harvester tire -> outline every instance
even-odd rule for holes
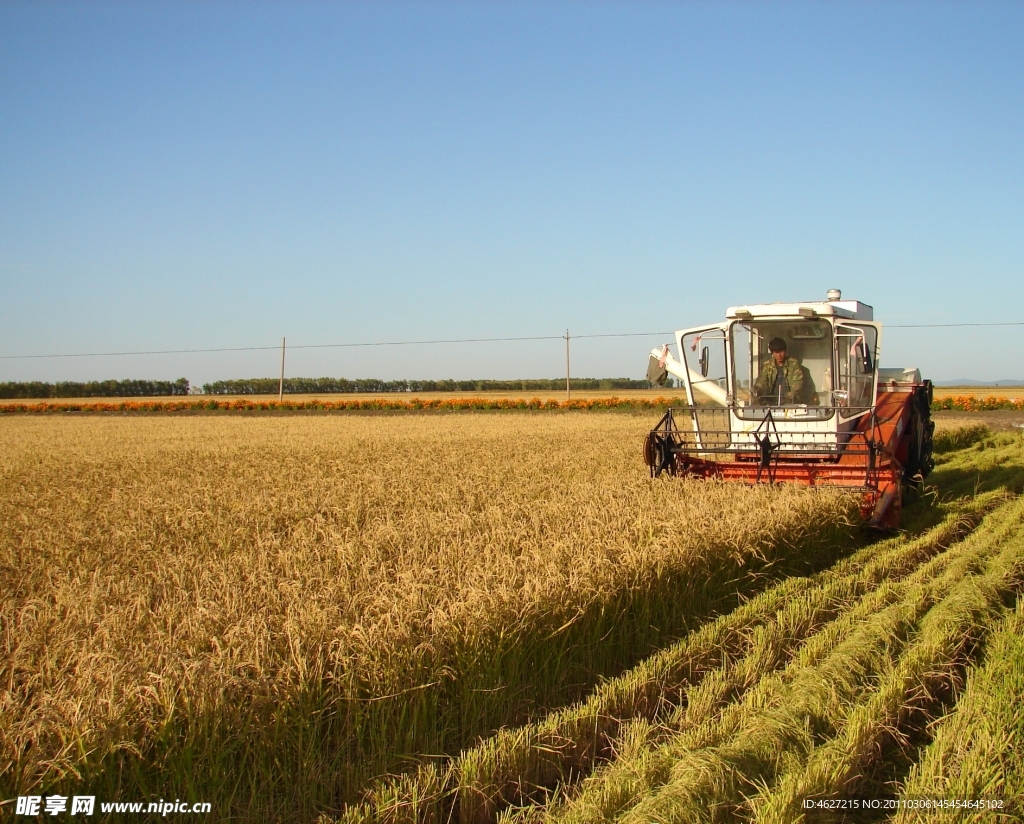
[[[908,455],[903,474],[903,483],[910,485],[919,485],[934,467],[933,452],[933,438],[935,423],[931,420],[930,413],[932,386],[930,381],[926,381],[924,385],[917,390],[913,401],[908,434]]]

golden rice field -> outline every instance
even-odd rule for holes
[[[1022,798],[1018,751],[1024,724],[1014,695],[1024,658],[1014,639],[1016,596],[1024,579],[1024,437],[975,427],[941,432],[933,487],[905,509],[907,531],[887,539],[866,535],[852,522],[857,503],[839,493],[650,479],[638,453],[650,414],[509,412],[379,416],[11,416],[0,427],[0,796],[93,791],[104,798],[173,798],[212,801],[216,817],[255,821],[612,821],[798,820],[803,799],[862,793],[894,798],[974,791],[1012,806]],[[980,717],[998,718],[1007,735],[981,726]],[[978,752],[961,747],[968,728]]]
[[[501,414],[364,417],[9,418],[0,422],[0,574],[5,595],[0,616],[0,762],[3,796],[89,787],[104,793],[193,797],[240,816],[302,818],[356,799],[373,775],[407,769],[420,754],[449,755],[503,725],[526,721],[584,695],[587,690],[776,576],[824,564],[843,535],[851,503],[840,496],[651,482],[638,454],[650,416]]]

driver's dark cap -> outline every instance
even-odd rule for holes
[[[776,337],[769,342],[768,346],[769,352],[783,352],[787,351],[787,345],[784,339]]]

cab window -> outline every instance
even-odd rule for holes
[[[851,324],[840,324],[836,326],[835,345],[835,354],[837,371],[836,390],[834,394],[835,405],[853,412],[859,413],[872,406],[877,353],[877,332],[874,327]]]
[[[827,321],[805,319],[735,322],[730,328],[733,362],[733,394],[735,406],[743,417],[762,417],[766,407],[779,406],[779,398],[773,398],[766,379],[774,373],[769,343],[777,337],[786,343],[786,357],[797,361],[802,372],[803,396],[797,401],[785,402],[781,405],[806,407],[816,417],[829,417],[831,413],[833,345],[831,326]],[[744,413],[743,409],[750,409],[749,415]]]

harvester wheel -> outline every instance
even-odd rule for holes
[[[909,440],[907,461],[903,474],[903,483],[910,485],[920,485],[933,468],[934,462],[932,457],[934,424],[930,417],[930,402],[932,391],[930,381],[915,392],[911,414],[909,430],[907,436]]]
[[[930,411],[933,398],[933,385],[929,379],[925,384],[925,391],[919,399],[921,407],[922,437],[920,463],[922,477],[927,477],[934,467],[933,450],[933,442],[935,423],[930,416]]]

